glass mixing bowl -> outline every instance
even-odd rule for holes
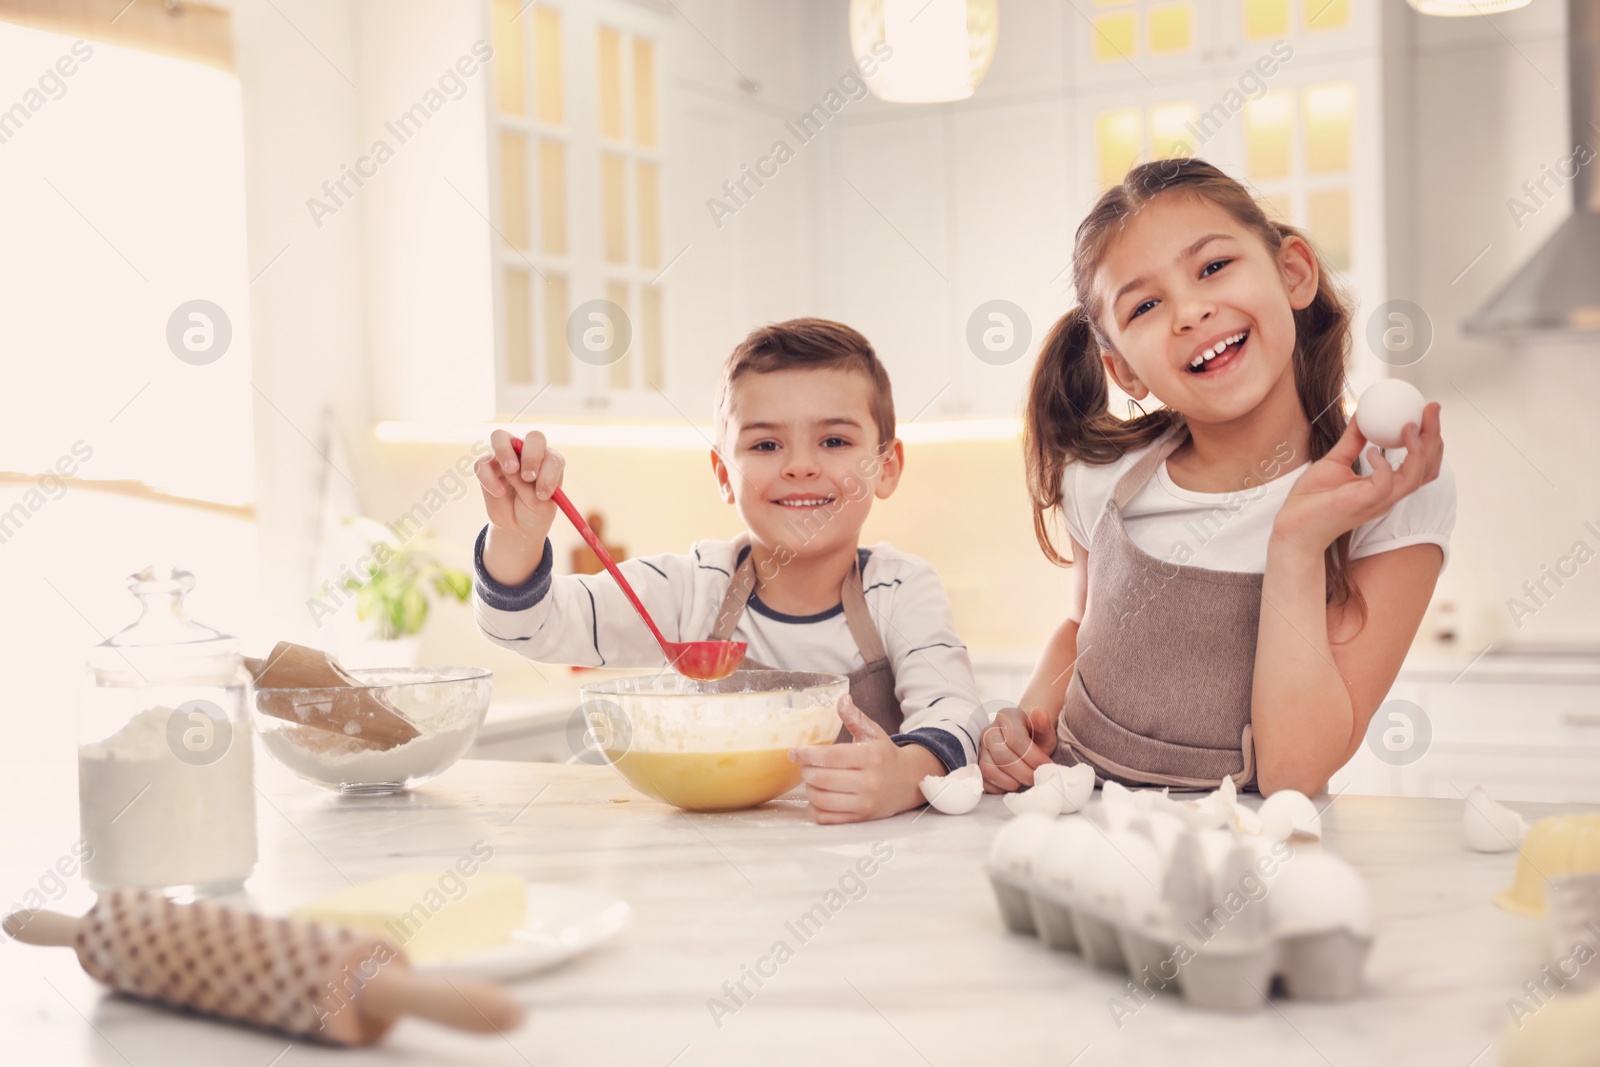
[[[379,795],[399,792],[438,776],[470,748],[489,708],[493,673],[482,668],[441,667],[414,669],[371,669],[346,672],[362,683],[360,687],[255,689],[253,696],[256,728],[266,749],[284,766],[303,779],[348,795]],[[345,732],[339,724],[349,721],[353,708],[369,707],[368,697],[407,720],[419,733],[409,741],[384,748]]]
[[[586,747],[612,765],[632,786],[649,796],[689,811],[726,811],[754,807],[784,794],[801,782],[800,767],[787,758],[791,747],[832,743],[841,731],[838,700],[848,693],[848,679],[841,675],[790,671],[739,671],[721,680],[700,683],[671,673],[613,678],[581,686]]]

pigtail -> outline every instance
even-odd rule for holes
[[[1177,416],[1164,408],[1128,421],[1114,416],[1109,409],[1109,380],[1100,359],[1101,344],[1090,315],[1079,305],[1058,319],[1045,339],[1031,375],[1023,421],[1024,453],[1035,535],[1047,559],[1063,567],[1073,562],[1057,548],[1047,520],[1063,503],[1063,478],[1069,462],[1109,463],[1140,444],[1153,440],[1173,424]]]

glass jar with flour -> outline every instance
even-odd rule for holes
[[[170,567],[149,568],[129,577],[130,588],[142,605],[139,620],[92,649],[78,717],[80,825],[86,847],[85,874],[92,889],[136,888],[159,891],[174,897],[215,896],[237,891],[253,869],[257,857],[251,732],[247,711],[247,675],[234,638],[187,619],[182,601],[195,584],[193,574]]]

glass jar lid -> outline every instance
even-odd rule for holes
[[[136,621],[99,644],[91,651],[90,668],[98,685],[120,686],[193,684],[198,685],[235,685],[242,667],[236,638],[187,618],[183,600],[195,585],[194,574],[170,565],[152,565],[128,577],[129,589],[140,602],[140,615]]]

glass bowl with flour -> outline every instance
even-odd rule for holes
[[[410,668],[349,670],[366,694],[406,720],[417,732],[411,739],[388,748],[347,732],[338,723],[338,713],[352,695],[354,687],[255,690],[256,729],[267,751],[289,770],[306,780],[347,795],[382,795],[400,792],[436,777],[464,755],[474,741],[488,709],[492,688],[492,672],[478,667]],[[273,699],[278,714],[263,711],[262,701]],[[285,706],[292,708],[293,719],[284,717]]]
[[[755,807],[787,792],[800,783],[800,767],[788,759],[789,750],[797,746],[833,743],[841,729],[838,700],[848,693],[848,678],[834,674],[786,671],[738,671],[723,679],[702,683],[671,673],[614,678],[582,686],[581,710],[588,727],[585,742],[639,791],[688,811],[726,811]]]

